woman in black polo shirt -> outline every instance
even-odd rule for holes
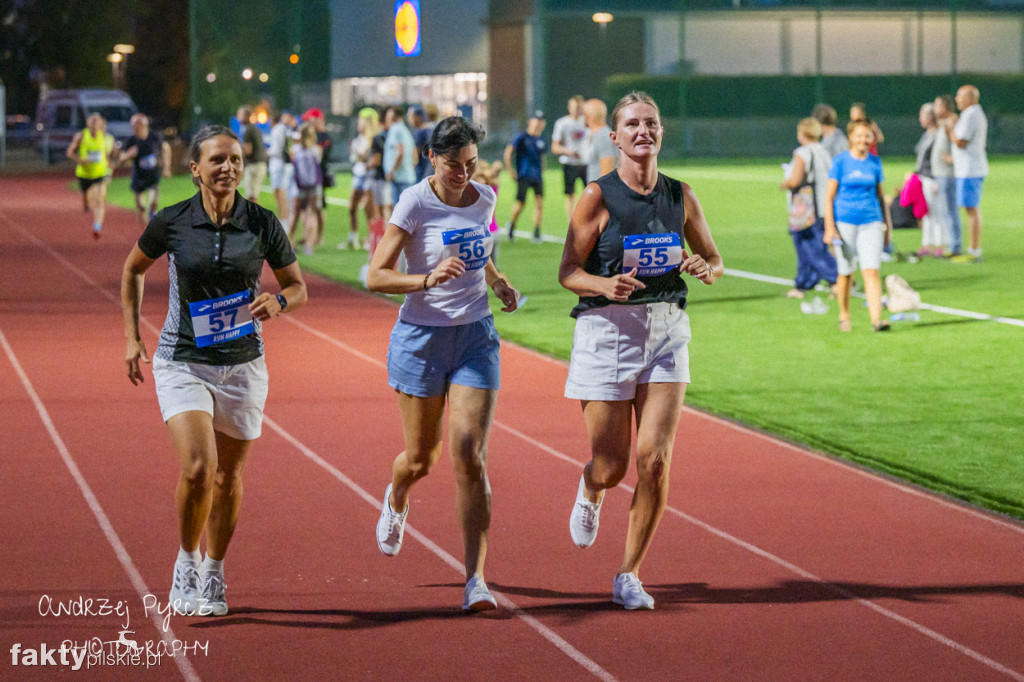
[[[165,252],[169,259],[171,303],[152,363],[158,399],[181,468],[176,490],[181,545],[175,565],[169,602],[180,615],[225,615],[228,610],[224,592],[223,561],[240,509],[244,463],[253,441],[260,434],[268,381],[260,333],[262,323],[284,311],[295,310],[306,302],[306,286],[283,227],[272,212],[244,199],[237,191],[243,168],[242,148],[235,134],[224,126],[210,126],[200,131],[192,141],[190,167],[199,193],[154,215],[124,264],[121,291],[127,347],[125,359],[128,377],[136,386],[143,378],[139,363],[151,361],[138,330],[145,271]],[[270,266],[282,290],[277,294],[260,291],[260,274],[265,260]],[[205,530],[208,553],[203,561],[198,547]]]
[[[619,169],[588,184],[572,216],[559,272],[559,283],[581,297],[572,314],[577,319],[565,396],[581,400],[593,458],[584,468],[570,520],[570,535],[577,546],[588,547],[596,538],[600,508],[605,490],[619,484],[629,467],[633,418],[636,414],[638,480],[630,509],[625,554],[613,584],[612,600],[628,609],[652,609],[655,601],[643,589],[637,573],[667,502],[669,465],[689,374],[687,343],[691,335],[685,308],[687,289],[682,272],[711,285],[724,270],[699,203],[690,186],[659,174],[657,160],[664,132],[655,102],[643,93],[631,93],[620,100],[613,112],[611,141],[619,148]]]

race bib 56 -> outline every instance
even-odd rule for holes
[[[655,234],[631,235],[623,237],[623,272],[626,273],[637,267],[637,277],[649,277],[662,275],[680,266],[682,262],[682,247],[679,235],[675,233],[659,233]]]
[[[251,298],[249,290],[218,298],[188,304],[197,347],[204,347],[219,344],[251,334],[255,331],[252,315],[248,308]]]
[[[457,257],[464,261],[467,271],[479,269],[486,265],[493,247],[493,242],[488,225],[483,225],[476,227],[442,231],[443,247],[443,258]]]

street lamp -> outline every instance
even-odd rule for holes
[[[123,76],[121,70],[124,59],[123,53],[114,52],[107,55],[106,60],[112,64],[112,71],[114,86],[117,89],[123,89]]]
[[[134,53],[136,46],[129,44],[116,44],[113,48],[113,53],[107,59],[112,62],[115,73],[115,86],[119,89],[126,89],[126,74],[127,56]],[[112,59],[115,55],[118,59]]]
[[[592,21],[601,25],[605,25],[613,21],[614,18],[612,14],[607,12],[597,12],[592,15]]]
[[[245,68],[242,72],[243,79],[247,80],[251,80],[253,76],[253,72],[251,68]]]

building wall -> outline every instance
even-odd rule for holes
[[[953,69],[952,20],[948,12],[850,12],[828,11],[821,16],[821,73],[839,75],[904,73],[917,74],[947,74]],[[687,15],[685,23],[685,51],[691,73],[706,75],[789,74],[816,74],[816,20],[813,12],[788,10],[738,13],[696,12]],[[956,69],[961,72],[984,73],[1024,73],[1024,18],[1019,14],[964,14],[956,15]],[[666,13],[647,17],[645,33],[645,60],[648,73],[675,74],[679,57],[679,15]]]

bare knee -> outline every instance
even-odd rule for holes
[[[215,461],[206,456],[204,452],[194,452],[187,463],[182,465],[180,473],[181,480],[192,490],[199,493],[209,490],[214,484],[217,479],[218,470]]]
[[[610,460],[595,457],[590,466],[590,481],[600,489],[606,489],[614,487],[618,485],[626,475],[629,463],[628,458],[622,459]]]
[[[667,447],[638,450],[637,456],[638,476],[641,481],[646,481],[656,485],[662,484],[668,477],[671,459],[671,451]]]
[[[486,479],[486,455],[484,450],[480,448],[469,447],[453,454],[453,460],[456,476],[460,482],[469,483],[479,482]]]

